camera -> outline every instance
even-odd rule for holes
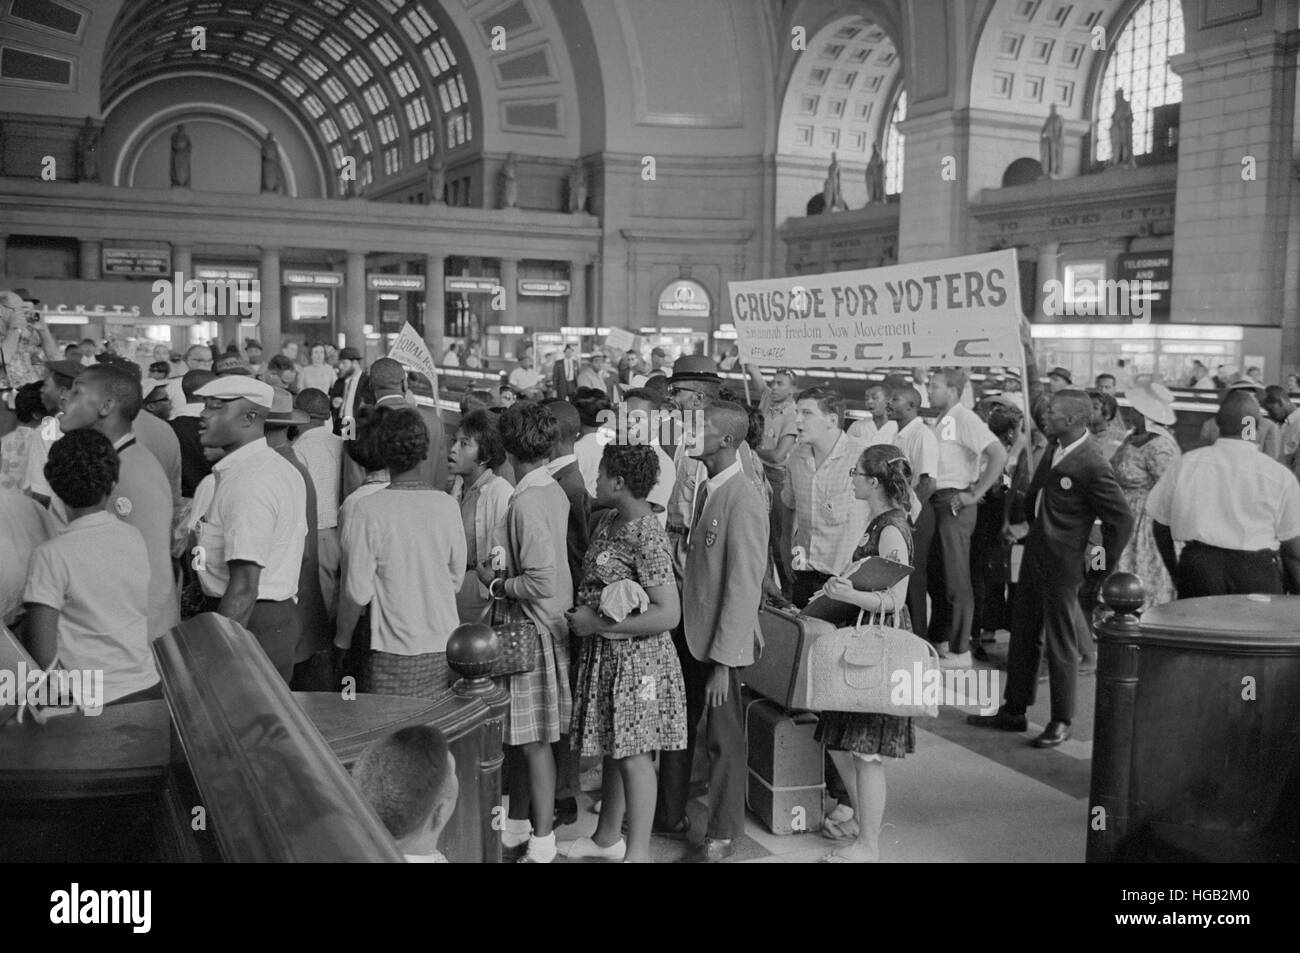
[[[42,318],[42,314],[38,311],[31,311],[26,316],[26,320],[28,324],[36,324],[40,322]]]

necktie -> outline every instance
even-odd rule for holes
[[[691,526],[692,533],[699,522],[705,507],[708,494],[708,483],[705,482],[700,485],[696,495],[694,509]]]

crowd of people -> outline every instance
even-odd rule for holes
[[[867,417],[850,425],[842,393],[800,381],[797,371],[749,372],[749,404],[703,355],[664,360],[616,391],[596,384],[567,348],[551,373],[556,397],[512,385],[466,393],[455,430],[445,429],[437,408],[413,400],[408,369],[386,357],[364,367],[359,352],[313,347],[305,367],[292,355],[191,347],[182,374],[147,380],[140,364],[102,351],[89,362],[49,342],[36,379],[12,387],[12,427],[0,443],[0,524],[7,549],[0,563],[0,612],[40,665],[104,669],[107,704],[161,697],[149,644],[185,617],[214,611],[246,627],[284,681],[299,690],[336,690],[350,678],[360,691],[435,699],[453,684],[446,643],[460,624],[508,622],[536,629],[532,659],[500,682],[509,695],[503,852],[521,862],[546,863],[558,856],[648,862],[652,835],[684,838],[697,727],[703,726],[708,766],[707,827],[686,858],[709,863],[729,857],[744,825],[746,766],[741,684],[760,640],[759,610],[766,602],[802,609],[821,595],[843,625],[865,610],[932,642],[945,668],[973,666],[1000,629],[1010,630],[1006,699],[997,714],[969,718],[977,726],[1024,732],[1044,658],[1050,681],[1051,721],[1032,744],[1049,749],[1070,738],[1078,674],[1095,664],[1091,618],[1103,579],[1115,569],[1137,574],[1151,604],[1203,594],[1300,591],[1300,413],[1285,391],[1245,376],[1227,383],[1207,446],[1180,453],[1171,390],[1145,379],[1124,394],[1131,413],[1120,414],[1110,374],[1079,390],[1064,367],[1050,371],[1046,388],[971,401],[967,370],[941,367],[927,377],[924,398],[913,376],[891,376],[867,390]],[[914,727],[907,717],[824,712],[817,731],[832,760],[829,863],[875,861],[885,802],[884,762],[914,750]],[[435,860],[437,832],[455,801],[454,766],[444,739],[417,732],[367,754],[356,774],[406,854]],[[576,817],[580,759],[601,759],[600,817],[593,835],[558,845],[555,830]],[[913,567],[891,590],[859,592],[846,577],[851,565],[876,554]],[[418,817],[391,798],[381,774],[394,771],[420,788]]]

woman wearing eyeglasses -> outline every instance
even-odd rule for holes
[[[871,863],[879,860],[879,836],[885,804],[884,758],[899,758],[914,751],[914,730],[911,718],[891,715],[824,711],[818,725],[816,739],[824,743],[851,796],[857,830],[845,829],[853,838],[821,859],[826,863]],[[863,451],[851,473],[854,496],[867,504],[871,520],[852,557],[854,562],[879,555],[899,563],[913,564],[913,541],[908,515],[911,498],[911,467],[895,446],[876,444]],[[844,604],[855,616],[857,610],[884,614],[884,624],[911,631],[911,622],[907,607],[907,578],[901,580],[888,590],[858,591],[846,577],[839,576],[828,579],[823,589],[825,596]]]

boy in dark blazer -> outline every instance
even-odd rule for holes
[[[971,715],[966,719],[971,725],[1023,732],[1027,727],[1026,709],[1035,701],[1039,666],[1045,643],[1051,694],[1051,719],[1044,732],[1031,742],[1035,747],[1052,748],[1068,739],[1075,706],[1078,648],[1089,623],[1083,618],[1077,596],[1086,573],[1103,580],[1117,562],[1132,532],[1133,517],[1108,462],[1088,437],[1087,424],[1091,414],[1091,399],[1082,391],[1064,390],[1052,395],[1046,415],[1046,434],[1050,441],[1025,496],[1021,518],[1030,522],[1012,619],[1007,688],[1003,705],[994,716]],[[1097,519],[1102,523],[1102,547],[1090,547],[1090,534]]]
[[[743,472],[736,455],[748,432],[749,420],[744,408],[732,402],[715,402],[704,409],[702,438],[691,456],[702,461],[710,479],[698,485],[685,545],[686,553],[682,589],[682,621],[679,650],[687,696],[689,748],[684,752],[661,752],[659,812],[664,823],[656,827],[684,830],[696,725],[708,706],[706,735],[709,752],[709,821],[705,839],[685,856],[684,862],[719,862],[733,853],[732,840],[743,831],[746,761],[739,669],[752,664],[759,633],[759,616],[768,542],[768,513],[758,493]]]

